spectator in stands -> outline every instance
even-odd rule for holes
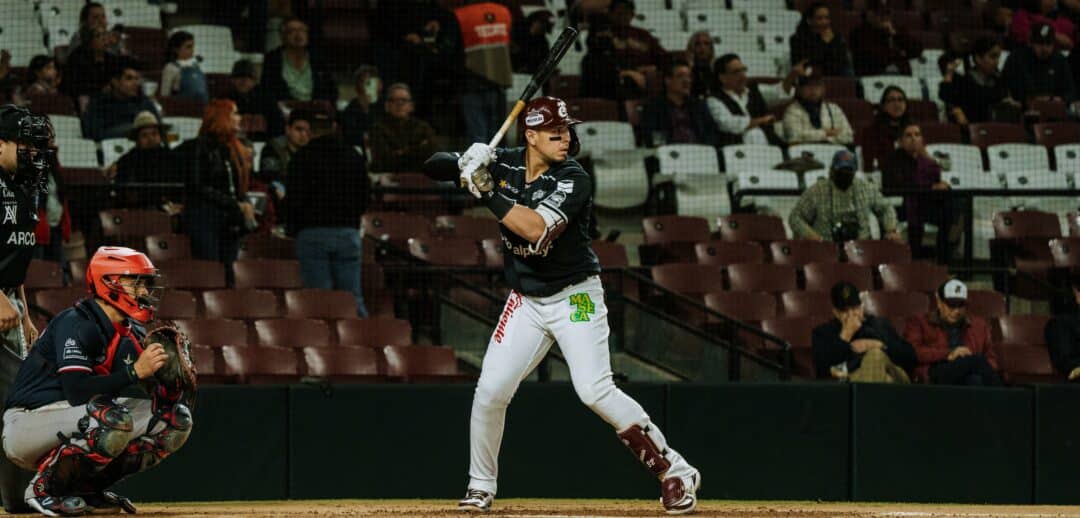
[[[896,241],[903,241],[897,230],[897,217],[894,209],[877,187],[863,179],[855,177],[857,164],[852,152],[841,150],[833,156],[829,182],[817,182],[804,191],[790,215],[789,222],[795,238],[819,241],[833,241],[838,243],[855,239],[871,239],[870,214],[874,214],[883,226],[886,238]]]
[[[899,335],[889,320],[866,313],[857,288],[849,282],[839,282],[830,289],[830,296],[835,318],[815,328],[812,333],[812,349],[816,374],[819,379],[845,379],[854,382],[910,383],[908,372],[916,365],[916,355],[911,345]]]
[[[1054,42],[1057,49],[1062,50],[1070,50],[1074,47],[1076,36],[1076,27],[1073,21],[1058,10],[1058,0],[1024,0],[1020,8],[1015,11],[1009,29],[1009,36],[1016,44],[1021,45],[1029,43],[1032,26],[1039,24],[1051,25],[1054,29]]]
[[[79,15],[79,29],[71,38],[68,49],[69,56],[87,42],[90,41],[89,37],[97,37],[97,31],[84,31],[84,29],[91,28],[106,32],[103,40],[104,48],[110,55],[127,55],[128,51],[125,46],[124,39],[119,27],[109,29],[106,9],[100,2],[87,2],[81,9]]]
[[[409,86],[398,83],[387,88],[385,108],[386,116],[380,117],[373,127],[371,134],[372,159],[371,172],[407,172],[420,171],[423,163],[435,150],[435,131],[428,123],[413,117],[414,103]]]
[[[1057,99],[1069,104],[1076,100],[1076,92],[1073,74],[1065,57],[1055,49],[1055,30],[1051,25],[1037,24],[1032,27],[1028,45],[1016,48],[1010,53],[1002,73],[1002,79],[1008,87],[1012,97],[1026,106],[1033,100],[1048,100]]]
[[[894,150],[903,130],[911,121],[909,114],[906,93],[897,86],[891,85],[885,88],[876,107],[873,123],[868,127],[860,132],[859,138],[862,149],[864,170],[871,171],[880,170],[889,154]]]
[[[137,114],[143,111],[150,111],[156,114],[157,110],[153,102],[144,95],[141,87],[142,79],[134,61],[125,57],[117,60],[111,65],[110,82],[104,90],[90,100],[83,122],[85,136],[95,140],[122,137],[131,129],[132,122]]]
[[[382,81],[376,68],[370,65],[362,65],[356,69],[353,75],[357,97],[350,102],[340,115],[342,134],[347,144],[364,148],[368,145],[367,136],[381,107],[378,103],[382,90]]]
[[[236,61],[232,68],[229,79],[230,87],[224,97],[235,102],[240,114],[259,114],[264,111],[256,92],[258,81],[254,63],[246,59]]]
[[[314,111],[303,107],[297,107],[290,112],[285,129],[285,134],[270,140],[262,151],[259,162],[260,166],[257,178],[264,183],[270,186],[275,196],[275,201],[280,201],[285,195],[285,180],[291,159],[297,151],[309,143],[311,136],[311,125],[315,115]]]
[[[606,14],[601,13],[590,17],[590,31],[586,40],[587,52],[581,63],[581,80],[579,96],[609,99],[619,102],[628,99],[636,99],[645,96],[647,91],[647,79],[643,72],[631,67],[621,67],[616,56],[615,42],[610,20]]]
[[[980,317],[966,314],[968,290],[966,285],[958,280],[952,279],[940,285],[935,296],[935,308],[926,313],[908,318],[903,335],[914,348],[918,357],[917,376],[936,384],[963,385],[1001,385],[1001,380],[997,373],[998,365],[991,338],[990,327],[986,320]]]
[[[68,79],[61,85],[63,91],[68,95],[75,98],[82,96],[92,96],[100,93],[103,87],[109,82],[108,67],[118,59],[106,52],[106,46],[109,33],[103,29],[95,26],[85,26],[80,29],[86,43],[69,54],[62,76]]]
[[[181,159],[177,161],[189,169],[184,173],[186,197],[183,219],[185,232],[190,236],[193,258],[222,262],[225,266],[227,284],[232,285],[232,264],[237,257],[241,237],[258,226],[254,206],[247,200],[252,166],[252,155],[239,137],[241,118],[234,103],[228,100],[213,100],[207,106],[198,137],[185,142],[175,151]]]
[[[641,124],[645,142],[650,146],[658,146],[677,143],[717,145],[717,125],[710,115],[707,103],[691,95],[692,78],[690,65],[683,61],[673,61],[664,67],[664,93],[648,101],[644,107]]]
[[[554,17],[550,11],[540,10],[532,13],[526,17],[516,20],[513,25],[513,33],[511,41],[511,60],[514,72],[526,74],[533,74],[545,60],[550,49],[547,37],[554,27]]]
[[[1044,334],[1049,350],[1051,360],[1056,370],[1063,375],[1067,376],[1068,381],[1073,382],[1080,380],[1080,275],[1073,275],[1070,283],[1069,296],[1070,300],[1055,312],[1055,316],[1047,323]]]
[[[127,135],[128,139],[135,141],[135,147],[106,169],[106,175],[119,184],[136,183],[182,183],[185,179],[179,174],[176,157],[166,144],[164,136],[168,131],[170,126],[161,122],[153,111],[144,111],[137,114]],[[167,189],[142,189],[126,193],[122,206],[136,208],[152,207],[173,214],[178,214],[182,206],[170,200],[174,198]]]
[[[940,86],[939,97],[951,108],[956,107],[961,112],[950,118],[959,124],[989,122],[992,107],[1004,102],[1020,107],[1009,95],[1008,88],[1000,76],[999,64],[1002,48],[1000,41],[991,37],[981,37],[974,42],[971,54],[966,64],[967,74],[958,74],[959,61],[950,61],[946,66]]]
[[[59,93],[58,86],[60,85],[61,79],[55,57],[44,55],[38,55],[31,59],[28,68],[28,78],[29,82],[25,90],[26,95],[55,95]]]
[[[852,50],[854,69],[856,75],[860,76],[890,74],[911,75],[909,60],[919,57],[922,52],[922,45],[920,41],[910,36],[903,27],[897,28],[892,19],[892,12],[887,0],[872,0],[864,13],[865,19],[863,24],[853,29],[850,35],[850,46]]]
[[[286,207],[287,233],[296,238],[296,252],[305,288],[333,289],[349,291],[355,295],[358,316],[367,317],[361,283],[362,245],[359,230],[361,217],[367,206],[369,195],[369,182],[364,161],[352,146],[338,138],[329,119],[324,116],[313,121],[314,136],[309,145],[299,150],[291,162],[286,180],[289,202]],[[391,90],[389,96],[400,92]]]
[[[882,177],[884,189],[918,189],[934,191],[950,190],[949,184],[941,180],[941,166],[928,153],[918,124],[912,123],[904,128],[901,136],[897,141],[897,147],[885,160]],[[914,194],[904,195],[903,213],[906,217],[908,231],[909,245],[917,257],[926,257],[922,246],[925,222],[929,221],[939,226],[936,249],[940,258],[948,259],[950,227],[948,221],[941,216],[950,214],[948,199]]]
[[[851,76],[852,72],[847,45],[843,38],[834,32],[831,22],[829,5],[824,2],[815,2],[804,11],[802,19],[790,41],[790,57],[793,65],[805,60],[809,66],[820,69],[825,76]]]
[[[799,62],[780,85],[760,84],[749,84],[747,68],[736,54],[727,54],[718,58],[714,67],[715,79],[712,90],[712,96],[707,99],[708,110],[719,129],[719,145],[740,144],[760,144],[783,145],[782,141],[774,130],[775,116],[769,112],[772,107],[789,99],[797,78],[805,73],[805,62]]]
[[[842,109],[838,106],[824,100],[825,86],[819,71],[809,66],[806,74],[798,78],[795,102],[791,103],[786,110],[783,119],[783,124],[788,144],[817,143],[840,144],[850,146],[854,141],[854,133]]]
[[[264,69],[260,86],[264,97],[270,103],[286,100],[308,101],[322,100],[334,103],[337,97],[337,87],[329,70],[319,56],[309,50],[308,24],[296,17],[285,20],[281,26],[281,46],[265,55],[263,62]]]
[[[707,31],[699,31],[690,36],[687,46],[687,55],[690,57],[693,77],[691,91],[692,97],[704,99],[713,94],[712,90],[715,74],[713,67],[715,59],[715,49],[712,37]]]
[[[66,190],[59,172],[59,165],[53,155],[54,165],[47,178],[48,193],[44,196],[44,203],[39,203],[38,214],[38,223],[34,231],[37,244],[35,251],[36,258],[52,261],[59,263],[64,271],[65,282],[70,280],[70,269],[65,259],[64,250],[64,243],[70,239],[71,231],[71,219],[69,210]]]
[[[459,54],[461,50],[462,40],[455,16],[434,0],[396,0],[389,2],[378,2],[371,19],[382,23],[371,23],[374,66],[378,69],[384,84],[403,83],[409,85],[419,101],[417,112],[426,117],[431,115],[435,97],[446,99],[455,95],[456,78],[462,74]],[[445,86],[434,84],[438,80],[443,80]]]
[[[497,132],[506,114],[506,100],[505,89],[512,85],[513,79],[510,57],[510,35],[512,24],[510,10],[502,4],[478,1],[469,3],[454,10],[461,36],[462,60],[460,70],[463,75],[459,81],[462,91],[461,99],[465,124],[465,135],[469,142],[486,142]],[[415,163],[418,167],[426,156]]]
[[[611,0],[609,10],[616,51],[616,59],[620,69],[631,68],[643,71],[647,68],[661,68],[667,63],[667,54],[658,41],[649,31],[631,25],[635,15],[635,5],[633,0]]]
[[[170,36],[168,42],[166,64],[162,71],[159,96],[163,97],[176,96],[200,101],[204,103],[209,100],[209,92],[206,78],[195,55],[195,41],[193,35],[186,31],[177,31]]]

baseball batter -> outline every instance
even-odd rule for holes
[[[620,439],[661,482],[661,503],[669,515],[694,511],[701,475],[669,445],[641,406],[616,387],[612,379],[608,343],[609,329],[598,260],[591,248],[588,232],[592,190],[589,176],[571,157],[579,144],[572,127],[579,121],[570,116],[564,101],[548,96],[529,101],[519,122],[526,141],[524,148],[494,149],[483,143],[473,144],[464,154],[436,153],[424,165],[430,176],[446,179],[458,175],[463,185],[486,205],[498,218],[505,250],[505,276],[512,290],[488,346],[471,409],[469,486],[458,508],[467,511],[490,511],[497,488],[497,462],[507,407],[522,380],[537,366],[556,341],[567,362],[575,390],[582,402],[615,428]]]
[[[22,364],[6,404],[2,442],[5,455],[18,466],[36,472],[23,495],[27,505],[47,516],[76,516],[91,512],[136,512],[130,501],[108,490],[122,478],[153,466],[182,447],[192,428],[191,411],[180,401],[183,394],[169,391],[159,383],[150,400],[120,397],[120,392],[152,377],[169,359],[160,342],[141,347],[143,324],[153,319],[160,287],[156,287],[157,271],[145,254],[122,247],[103,247],[94,254],[85,272],[91,296],[53,318]]]

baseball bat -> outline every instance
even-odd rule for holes
[[[571,27],[566,27],[551,48],[544,61],[530,80],[529,84],[522,93],[500,128],[490,141],[489,146],[493,148],[497,146],[514,123],[528,101],[548,80],[561,60],[578,36],[578,29]]]

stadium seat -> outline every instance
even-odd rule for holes
[[[59,288],[63,287],[63,271],[61,266],[58,262],[39,259],[30,259],[24,282],[26,288],[34,289],[53,288]]]
[[[628,122],[610,121],[587,121],[577,125],[575,129],[581,143],[581,149],[588,152],[592,155],[601,155],[605,152],[612,151],[633,150],[635,146],[633,128]]]
[[[941,49],[924,49],[918,57],[909,60],[909,64],[911,68],[911,76],[919,78],[926,78],[927,80],[940,81],[942,77],[938,64],[938,60],[945,51]],[[915,27],[905,27],[909,30],[917,29]],[[911,104],[909,103],[908,107],[910,114]]]
[[[416,214],[379,212],[367,212],[362,217],[362,224],[365,235],[380,241],[388,242],[403,249],[410,237],[431,237],[435,235],[432,224],[428,219]]]
[[[797,289],[797,282],[795,269],[790,266],[775,264],[765,264],[744,263],[740,264],[733,264],[727,267],[731,290],[748,292],[755,291],[769,292],[774,294]]]
[[[668,181],[673,185],[676,215],[701,217],[713,222],[719,215],[732,213],[729,189],[730,182],[727,174],[710,174],[676,173],[671,175],[661,174],[654,176],[653,181],[654,188]],[[658,189],[654,195],[657,200],[663,200],[664,191]]]
[[[478,241],[491,238],[500,238],[499,222],[493,218],[465,216],[442,215],[435,218],[435,228],[441,236],[463,239],[470,239]]]
[[[651,267],[651,275],[656,284],[673,292],[700,299],[707,292],[725,291],[723,269],[717,266],[687,263],[671,263]]]
[[[696,7],[686,11],[687,29],[688,32],[706,31],[714,35],[719,32],[745,31],[746,28],[741,17],[732,15],[733,13],[721,7]]]
[[[823,80],[825,87],[825,98],[831,102],[834,102],[839,99],[857,100],[862,102],[866,102],[858,98],[857,92],[858,84],[853,78],[839,76],[824,76]],[[848,116],[850,123],[852,117]],[[844,115],[848,115],[846,109]],[[855,128],[854,123],[852,123],[854,129]],[[840,109],[844,109],[842,105]]]
[[[1073,274],[1080,273],[1080,237],[1073,236],[1068,238],[1061,238],[1050,240],[1049,245],[1054,266],[1058,268],[1068,269]]]
[[[776,299],[771,293],[759,292],[727,291],[707,293],[704,298],[706,307],[733,319],[754,325],[764,320],[776,317],[777,311]],[[717,321],[717,318],[710,318],[711,321]]]
[[[573,97],[565,100],[569,111],[574,117],[584,121],[618,121],[620,120],[617,102],[609,99],[595,98],[587,98]]]
[[[798,176],[790,171],[762,170],[762,171],[738,173],[733,190],[738,195],[741,191],[757,189],[778,189],[796,191],[800,188]],[[741,206],[753,205],[762,211],[780,218],[782,224],[787,221],[790,212],[798,201],[798,195],[749,195],[736,202]]]
[[[1075,144],[1061,144],[1054,147],[1054,153],[1055,169],[1060,172],[1073,173],[1075,178],[1080,172],[1080,143]]]
[[[847,149],[844,146],[831,144],[799,144],[788,147],[788,155],[793,158],[804,157],[816,160],[827,166],[832,163],[832,159],[836,152]]]
[[[1004,173],[1004,177],[1007,188],[1013,191],[1036,190],[1055,190],[1068,191],[1072,188],[1068,177],[1064,174],[1060,174],[1044,168],[1040,170],[1015,170]],[[1060,212],[1067,208],[1074,208],[1078,206],[1076,198],[1072,196],[1024,196],[1018,192],[1017,194],[1009,197],[1008,202],[1009,207],[1032,211]]]
[[[752,171],[769,170],[784,161],[783,152],[779,147],[766,145],[744,144],[724,146],[722,152],[724,160],[724,170],[730,175]]]
[[[1046,148],[1040,145],[1028,144],[1005,143],[988,146],[986,150],[989,161],[989,171],[994,172],[1004,172],[1026,170],[1041,169],[1045,170],[1051,168]]]
[[[101,0],[101,4],[107,9],[110,23],[125,26],[162,29],[161,14],[159,7],[144,0]]]
[[[255,321],[254,326],[258,347],[284,347],[288,348],[315,347],[327,347],[331,345],[331,336],[329,327],[324,321],[311,318],[285,318],[281,319],[267,319]]]
[[[59,163],[65,167],[82,168],[93,168],[100,167],[97,152],[97,143],[93,140],[78,138],[66,138],[56,137],[56,144],[58,149],[57,156]]]
[[[995,214],[993,220],[995,238],[1002,239],[1043,238],[1049,239],[1061,237],[1061,228],[1056,214],[1037,211],[1008,211]]]
[[[698,263],[721,266],[744,263],[765,263],[765,252],[758,243],[749,241],[739,242],[714,241],[700,242],[695,245],[695,253]]]
[[[1040,145],[1050,148],[1065,144],[1074,144],[1080,142],[1080,124],[1072,122],[1050,122],[1048,123],[1038,123],[1034,125],[1035,142]]]
[[[1002,123],[976,123],[969,126],[969,134],[970,142],[974,145],[983,148],[997,144],[1012,143],[1027,143],[1028,140],[1026,132],[1022,126],[1016,124]]]
[[[800,269],[807,264],[817,262],[824,263],[839,262],[837,247],[834,243],[823,241],[799,240],[787,240],[785,241],[777,241],[770,243],[771,258],[773,263],[793,266]]]
[[[611,268],[625,267],[629,266],[629,259],[625,247],[621,244],[604,240],[594,240],[591,245],[595,253],[602,268],[606,269]]]
[[[872,125],[874,116],[874,108],[873,104],[863,99],[855,98],[853,92],[851,97],[841,98],[836,98],[832,97],[828,89],[826,94],[830,96],[829,101],[837,105],[844,113],[853,129],[857,131]]]
[[[724,241],[753,241],[764,242],[783,241],[787,239],[786,233],[783,226],[783,222],[779,217],[770,215],[740,213],[723,216],[719,219],[719,226],[721,237]]]
[[[166,285],[171,288],[205,290],[225,288],[225,274],[223,262],[189,259],[178,259],[158,264]]]
[[[167,36],[165,31],[159,28],[125,26],[123,32],[126,47],[134,58],[141,64],[142,70],[151,74],[155,74],[163,68],[166,57]],[[150,75],[156,82],[161,76]],[[216,98],[211,90],[210,98]],[[202,117],[201,113],[197,116]]]
[[[295,248],[295,241],[291,239],[284,239],[269,233],[255,233],[244,237],[240,244],[239,259],[288,259],[292,260],[296,259]]]
[[[242,321],[222,319],[188,319],[186,320],[177,320],[176,325],[188,338],[192,344],[214,347],[221,347],[227,345],[244,346],[249,344],[248,326]]]
[[[209,346],[193,344],[190,351],[197,376],[198,383],[201,385],[213,385],[229,383],[233,381],[231,376],[225,376],[223,367],[219,366],[219,361],[217,357],[217,351]]]
[[[939,143],[937,144],[929,144],[925,147],[930,155],[939,161],[943,159],[948,160],[950,167],[949,172],[964,171],[984,171],[984,165],[982,155],[978,148],[970,145],[958,144]]]
[[[720,172],[720,165],[714,146],[691,144],[670,144],[658,147],[656,153],[659,160],[660,172],[664,174],[700,174],[715,175]]]
[[[332,320],[357,318],[356,298],[351,292],[336,290],[308,289],[286,291],[285,296],[285,305],[286,315],[290,318],[308,318]]]
[[[35,290],[33,297],[34,304],[47,311],[54,316],[60,312],[71,307],[80,300],[89,297],[88,289],[85,285],[62,288],[44,289]]]
[[[998,348],[999,362],[1005,383],[1013,385],[1032,383],[1044,383],[1065,382],[1065,376],[1056,372],[1051,362],[1048,349],[1042,346],[1003,346]]]
[[[299,380],[300,372],[295,349],[280,347],[263,347],[225,346],[221,348],[226,374],[239,377],[242,382],[250,384],[271,384],[292,383]]]
[[[135,147],[135,142],[126,138],[103,139],[100,143],[103,156],[103,165],[107,167],[115,163],[124,155],[130,151]]]
[[[812,263],[805,265],[803,269],[805,277],[805,290],[810,291],[819,291],[828,293],[837,282],[844,281],[852,283],[859,291],[865,291],[873,289],[873,276],[871,268],[854,264],[830,262],[831,263]]]
[[[790,344],[793,348],[810,349],[812,345],[812,337],[813,329],[828,320],[814,317],[786,317],[766,319],[761,322],[762,329],[766,332],[782,339]]]
[[[303,355],[306,375],[311,377],[324,378],[332,382],[364,382],[377,381],[381,376],[378,367],[378,353],[376,349],[365,347],[353,347],[346,346],[333,348],[313,347],[303,347]]]
[[[938,287],[950,278],[947,267],[934,263],[921,261],[895,264],[881,264],[878,268],[882,279],[883,291],[896,291],[934,293]]]
[[[48,114],[72,116],[77,116],[74,104],[71,98],[62,94],[31,94],[26,96],[26,99],[29,104],[29,108],[33,113],[40,114]]]
[[[875,103],[880,99],[884,90],[889,86],[895,86],[904,91],[908,99],[923,99],[923,95],[922,86],[916,77],[895,75],[879,75],[875,76],[866,76],[859,78],[863,89],[863,98],[870,102]]]
[[[337,343],[350,346],[379,347],[390,345],[399,345],[404,346],[413,344],[411,324],[406,320],[382,317],[367,317],[369,318],[337,320],[336,325]]]
[[[629,146],[622,149],[606,148],[595,148],[590,150],[583,141],[582,147],[589,152],[593,162],[594,173],[594,203],[597,207],[616,210],[629,209],[643,206],[648,201],[650,190],[650,182],[644,159],[651,152],[646,149],[634,149],[634,139],[632,130],[627,123],[598,122],[594,124],[627,124],[626,130],[631,132],[615,139],[628,141],[621,144],[610,142],[603,144],[607,146]],[[595,131],[590,128],[585,131]]]
[[[173,117],[167,116],[162,118],[163,123],[171,126],[168,132],[167,139],[171,148],[175,148],[185,141],[196,138],[202,123],[200,118],[190,117]]]
[[[745,12],[745,16],[747,21],[747,31],[755,34],[766,33],[772,33],[793,34],[801,19],[801,14],[797,12],[788,10],[770,11],[763,10],[759,3],[763,0],[757,0],[754,2],[754,8]]]
[[[145,244],[145,236],[171,234],[173,228],[171,216],[161,211],[137,209],[113,209],[99,211],[99,218],[104,236],[130,242],[134,248],[141,249]]]
[[[937,104],[932,101],[912,99],[908,103],[908,113],[912,120],[921,123],[932,123],[939,122],[940,118]]]
[[[253,320],[276,318],[281,316],[278,306],[278,302],[273,293],[267,290],[251,289],[227,289],[221,290],[206,291],[202,295],[205,318]]]
[[[1053,121],[1063,121],[1068,119],[1068,108],[1063,100],[1059,99],[1033,99],[1029,101],[1029,112],[1038,117],[1039,123],[1049,123]]]
[[[1045,346],[1045,338],[1044,331],[1050,317],[1043,314],[1030,314],[1026,315],[1004,315],[998,318],[998,322],[1001,332],[1001,344],[1009,346]]]
[[[830,295],[828,291],[788,291],[780,294],[781,314],[786,318],[810,318],[816,321],[824,321],[833,317]]]
[[[161,97],[156,100],[161,106],[163,116],[201,118],[205,110],[205,105],[202,101],[195,99],[176,96],[170,96],[168,97]]]
[[[476,241],[471,239],[449,238],[442,239],[420,238],[409,238],[408,243],[408,250],[412,257],[432,265],[445,266],[481,266],[483,262],[480,251]]]
[[[198,317],[198,303],[194,293],[185,290],[177,289],[170,285],[169,289],[165,290],[161,298],[158,311],[156,317],[161,320],[171,320],[192,319]]]
[[[912,257],[910,248],[907,244],[888,240],[855,240],[844,243],[844,250],[849,262],[863,266],[874,267],[888,263],[910,263]]]
[[[694,249],[695,243],[710,240],[710,230],[707,220],[698,217],[678,216],[669,216],[644,217],[642,223],[644,243],[639,249],[641,253],[641,261],[643,265],[656,264],[675,261],[692,262],[696,256]]]
[[[930,309],[930,298],[924,293],[915,292],[869,291],[862,294],[865,305],[866,312],[883,318],[887,318],[894,321],[925,313]]]
[[[558,74],[550,79],[546,89],[547,95],[563,99],[567,99],[577,97],[580,91],[580,75]]]
[[[233,263],[236,289],[255,288],[277,290],[297,289],[303,287],[299,261],[294,260],[276,259],[241,259]]]
[[[1002,293],[991,290],[969,289],[967,304],[967,313],[973,315],[989,319],[992,318],[998,318],[1007,314],[1006,300]]]
[[[56,137],[58,142],[77,139],[82,139],[82,128],[80,119],[76,116],[54,115],[50,115],[49,118],[53,126]],[[62,162],[61,165],[68,167],[76,167]]]
[[[386,364],[386,373],[389,377],[399,379],[405,382],[431,382],[464,381],[464,377],[458,372],[456,357],[453,349],[449,347],[437,346],[387,346],[382,349]]]
[[[190,239],[186,234],[158,234],[145,236],[145,247],[151,260],[155,262],[172,260],[177,259],[191,259]]]
[[[485,239],[480,242],[481,248],[484,258],[484,265],[489,268],[495,268],[502,269],[504,265],[503,263],[504,245],[501,238],[493,238]]]
[[[418,213],[426,215],[444,213],[449,209],[444,196],[438,193],[415,194],[386,192],[378,198],[378,206],[381,211],[400,211]],[[440,188],[438,182],[421,173],[391,173],[378,176],[376,184],[382,187],[424,189]]]
[[[953,123],[945,122],[922,122],[920,127],[924,140],[925,144],[961,144],[963,141],[963,134],[961,126]]]

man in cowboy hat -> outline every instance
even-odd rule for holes
[[[171,152],[166,143],[164,137],[170,126],[161,122],[153,112],[143,111],[135,116],[131,129],[127,134],[127,138],[135,142],[135,147],[122,156],[118,161],[106,170],[106,175],[112,177],[118,184],[141,183],[167,183],[180,182]],[[167,191],[159,188],[149,188],[129,191],[123,204],[134,207],[177,208],[166,198]]]

